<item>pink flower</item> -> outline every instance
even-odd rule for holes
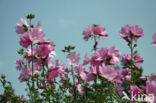
[[[34,59],[34,63],[33,66],[34,70],[39,71],[41,71],[42,67],[42,64],[39,58],[39,61],[37,58],[35,61]]]
[[[109,65],[116,65],[120,60],[120,54],[118,50],[114,47],[110,47],[106,48],[102,48],[99,50],[98,50],[92,54],[91,63],[91,65],[95,66],[103,64],[103,63]]]
[[[23,68],[23,64],[24,60],[23,58],[16,60],[16,64],[17,64],[16,68],[17,70],[21,70]]]
[[[28,25],[25,19],[21,18],[20,21],[21,22],[16,23],[16,33],[19,34],[24,34],[26,32],[26,28],[28,28]]]
[[[67,55],[67,58],[69,65],[77,66],[81,58],[80,59],[80,54],[76,54],[76,52],[71,52],[71,53]]]
[[[83,65],[85,65],[89,64],[90,60],[87,53],[86,54],[84,58]]]
[[[146,76],[141,76],[140,79],[144,81],[146,80]]]
[[[34,46],[33,49],[33,54],[31,48],[28,48],[26,52],[26,58],[29,63],[32,61],[32,56],[31,58],[32,54],[34,57]]]
[[[25,48],[28,48],[29,46],[29,44],[30,46],[32,42],[31,37],[29,33],[30,32],[26,32],[25,34],[20,36],[20,45]]]
[[[83,33],[84,37],[84,40],[89,41],[87,40],[91,37],[92,31],[92,26],[88,26],[84,29]]]
[[[103,39],[103,38],[108,36],[108,34],[106,34],[105,28],[104,28],[100,25],[93,25],[92,31],[94,35],[95,36],[96,36]]]
[[[96,74],[98,74],[98,67],[96,66],[91,65],[90,68],[90,72],[95,75]]]
[[[113,69],[115,68],[111,65],[107,65],[107,67],[104,63],[103,65],[99,67],[99,74],[100,76],[105,78],[110,81],[114,81],[120,83],[121,83],[121,79],[122,77],[119,70]]]
[[[24,95],[23,95],[21,96],[20,96],[19,100],[18,98],[19,103],[24,103],[22,102],[24,98]]]
[[[42,40],[37,44],[42,45],[48,45],[48,48],[52,51],[53,51],[56,45],[52,42],[49,40],[43,40],[45,39]]]
[[[3,94],[0,94],[0,97],[3,97]]]
[[[139,67],[141,62],[142,64],[144,60],[143,61],[143,57],[142,59],[138,53],[134,53],[136,54],[133,54],[133,62],[136,67]],[[123,65],[127,65],[131,60],[131,54],[127,54],[123,56],[123,63],[122,61]]]
[[[51,69],[51,70],[48,74],[48,78],[51,80],[53,80],[58,77],[59,73],[58,69],[52,68]]]
[[[37,45],[36,47],[35,45],[34,52],[35,57],[39,58],[43,58],[43,59],[48,57],[51,51],[48,47],[48,45]]]
[[[152,41],[152,45],[155,46],[156,46],[156,33],[152,36],[154,41],[153,43]]]
[[[46,35],[42,32],[44,31],[41,29],[41,25],[39,21],[37,25],[35,28],[31,28],[30,32],[29,32],[31,36],[31,41],[35,43],[37,43],[41,41],[43,41],[43,37]]]
[[[105,27],[104,29],[101,25],[97,24],[99,25],[94,25],[88,26],[84,29],[83,33],[84,37],[84,40],[88,41],[88,39],[92,36],[99,37],[97,38],[105,39],[103,38],[108,36],[108,34],[106,34]]]
[[[146,93],[146,86],[144,86],[143,89],[143,93],[147,94]]]
[[[136,40],[144,35],[143,29],[142,31],[142,27],[141,29],[138,25],[133,25],[131,26],[127,25],[123,27],[122,28],[120,31],[119,36],[126,40],[127,41],[129,42],[138,41]]]
[[[33,61],[36,62],[38,64],[39,64],[43,61],[40,59],[44,59],[46,62],[47,63],[48,63],[49,65],[50,61],[46,59],[52,58],[55,54],[55,51],[54,50],[55,46],[53,42],[52,42],[48,44],[42,44],[33,46],[33,54],[30,48],[28,50],[27,48],[26,54],[26,58],[30,64],[31,60],[32,62],[32,58],[31,55],[32,55],[38,59],[36,59]]]
[[[45,61],[45,63],[49,66],[47,67],[52,67],[53,65],[53,60],[52,62],[51,58],[47,58]]]
[[[94,74],[90,73],[85,70],[86,69],[82,67],[82,65],[79,66],[74,68],[73,70],[74,74],[79,76],[80,78],[86,82],[88,82],[92,80],[94,80]]]
[[[20,81],[21,82],[27,81],[25,80],[28,79],[32,77],[32,69],[29,63],[27,67],[23,67],[20,74],[18,78]],[[39,72],[37,66],[38,68],[38,65],[34,65],[33,71],[33,75],[37,74]],[[35,81],[35,78],[34,79]]]
[[[91,73],[87,73],[87,77],[85,81],[86,82],[90,82],[90,81],[94,80],[95,76],[95,75]]]
[[[18,78],[20,81],[21,82],[27,81],[25,80],[30,78],[30,72],[27,68],[23,68]]]
[[[115,84],[114,87],[114,91],[117,92],[119,98],[123,97],[123,92],[124,88],[120,85],[122,84]]]
[[[87,68],[83,68],[81,64],[80,66],[74,68],[73,71],[75,75],[79,75],[82,79],[84,75],[83,74],[87,71],[85,69]]]
[[[131,85],[130,90],[130,92],[131,96],[136,97],[143,95],[142,94],[142,92],[140,88],[136,85]],[[134,101],[133,97],[132,100],[133,101]]]
[[[49,79],[52,80],[53,80],[59,76],[63,76],[61,75],[65,74],[66,69],[64,65],[65,64],[59,64],[59,62],[60,61],[56,60],[56,64],[55,67],[51,67],[51,71],[49,73],[48,71],[48,75],[47,73]]]
[[[38,24],[35,28],[31,28],[31,30],[27,32],[20,36],[20,45],[24,47],[25,48],[29,48],[27,47],[33,43],[39,43],[40,41],[44,41],[43,36],[44,38],[44,34],[45,35],[40,27],[40,22],[38,22]]]
[[[39,89],[45,89],[45,87],[40,84],[38,86]]]
[[[131,79],[131,73],[129,69],[127,68],[123,68],[125,69],[120,69],[121,71],[120,70],[122,77],[123,81],[125,79],[128,81],[132,80]]]
[[[105,88],[105,91],[108,91],[109,89],[110,88]]]
[[[78,84],[77,87],[78,91],[81,96],[83,96],[84,92],[83,93],[83,88],[81,84]]]
[[[151,95],[149,94],[153,94],[154,95],[154,99],[155,99],[153,103],[155,103],[156,101],[156,75],[152,74],[148,77],[146,84],[146,94]]]

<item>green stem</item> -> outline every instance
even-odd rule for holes
[[[71,65],[72,76],[73,80],[73,86],[74,96],[74,100],[76,100],[76,93],[75,82],[75,78],[73,72],[72,68],[73,70],[73,66]]]
[[[31,43],[31,52],[32,64],[32,86],[34,90],[34,80],[33,71],[34,73],[33,66],[33,58],[34,60],[33,53],[33,43]],[[31,19],[29,19],[29,23],[30,29],[31,31]]]
[[[131,57],[133,60],[133,41],[130,46],[131,52]]]
[[[34,76],[33,75],[34,71],[33,68],[34,70],[33,66],[34,68],[33,63],[34,65],[33,61],[34,57],[33,59],[33,44],[31,44],[31,51],[32,63],[32,86],[34,90]]]
[[[97,89],[96,85],[97,87],[97,77],[99,76],[95,75],[94,83],[95,85],[94,84],[95,88],[94,87],[96,95],[95,100],[98,101],[97,99],[98,95],[97,97],[98,94]],[[96,51],[97,49],[96,41],[97,42],[95,35],[94,37],[94,41],[93,50]]]
[[[32,69],[31,67],[32,71],[32,79],[31,77],[32,81],[32,93],[34,93],[34,63],[33,59],[34,61],[33,52],[33,43],[31,43],[31,52],[32,64]],[[31,31],[31,19],[29,19],[29,23],[30,29]],[[32,100],[34,103],[35,101],[35,97],[33,95]],[[31,94],[31,96],[32,96],[32,95]]]
[[[45,69],[43,61],[42,63],[42,68],[43,72],[42,70],[43,81],[41,82],[43,82],[43,86],[46,87],[45,78],[46,78],[45,75]],[[47,99],[49,103],[50,103],[51,99],[50,101],[50,95],[48,91],[45,89],[46,90],[46,94],[49,94],[49,95],[46,96]]]
[[[95,35],[94,37],[94,41],[93,50],[96,51],[97,49],[96,43],[97,41]]]

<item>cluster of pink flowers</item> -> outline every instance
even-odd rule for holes
[[[73,53],[70,53],[67,57],[69,65],[70,64],[71,64],[71,61],[77,61],[76,66],[74,62],[72,65],[75,65],[74,73],[79,75],[81,79],[87,82],[94,80],[96,74],[100,76],[107,79],[108,80],[113,82],[113,81],[121,83],[123,81],[120,81],[125,79],[123,78],[130,80],[131,76],[129,69],[115,69],[114,66],[115,65],[120,61],[120,56],[121,58],[119,51],[114,47],[109,47],[107,48],[101,48],[101,49],[96,51],[93,53],[91,58],[88,57],[88,54],[85,55],[85,59],[83,63],[79,66],[77,66],[79,61],[79,55],[75,56],[77,55],[73,55]],[[82,67],[88,64],[89,64],[90,71],[87,71],[85,67]],[[69,57],[70,55],[70,59]],[[75,51],[74,53],[75,54]]]
[[[137,85],[131,85],[130,89],[129,93],[130,91],[131,96],[132,96],[134,97],[130,100],[134,102],[136,98],[139,98],[144,99],[144,102],[155,103],[156,101],[156,90],[155,92],[156,88],[156,75],[152,74],[148,77],[148,78],[146,82],[146,87],[145,85],[142,91]]]
[[[67,60],[71,68],[71,76],[68,69],[65,64],[59,62],[59,60],[55,60],[55,66],[52,60],[55,54],[54,48],[55,50],[55,45],[53,42],[44,39],[45,34],[41,28],[40,22],[38,22],[37,26],[33,27],[34,26],[29,25],[25,19],[21,19],[16,26],[16,30],[17,34],[20,34],[20,45],[26,50],[24,56],[16,61],[17,67],[15,68],[21,72],[19,78],[20,81],[23,82],[31,78],[36,74],[40,74],[41,71],[44,75],[44,80],[47,86],[51,82],[55,83],[57,78],[60,77],[59,83],[63,83],[63,78],[71,78],[73,75],[73,85],[76,86],[79,93],[82,97],[84,94],[84,87],[81,85],[84,83],[88,83],[93,80],[95,81],[97,77],[105,79],[109,82],[113,82],[115,84],[113,87],[114,91],[118,91],[119,96],[123,96],[122,92],[125,88],[122,87],[124,83],[130,84],[129,94],[137,95],[136,97],[144,93],[148,94],[154,94],[156,100],[156,75],[150,75],[147,80],[147,82],[145,77],[141,75],[139,79],[146,82],[146,86],[144,86],[144,89],[132,83],[131,82],[133,74],[132,68],[127,65],[133,65],[136,69],[140,68],[141,62],[142,64],[144,60],[138,53],[134,53],[132,48],[136,47],[131,47],[132,52],[121,57],[119,50],[113,46],[111,47],[101,48],[97,50],[95,46],[99,43],[95,40],[95,43],[93,47],[95,51],[91,54],[90,58],[87,53],[84,57],[83,63],[80,63],[81,58],[80,55],[75,52],[68,51]],[[143,36],[144,34],[143,30],[137,25],[133,25],[131,26],[127,25],[123,27],[120,32],[119,35],[129,43],[133,44],[134,40],[136,42],[139,38]],[[103,39],[108,36],[105,29],[100,25],[92,25],[87,27],[83,30],[84,40],[88,41],[90,37]],[[156,47],[156,34],[154,34],[153,37],[154,42],[151,44]],[[122,67],[118,67],[121,69],[115,68],[119,63],[122,57]],[[74,95],[74,91],[72,87],[68,90],[71,95]],[[45,89],[45,87],[39,84],[38,87],[40,89]],[[91,89],[93,88],[90,84],[87,88]],[[109,87],[104,89],[109,91]],[[46,72],[44,71],[46,66]],[[34,82],[36,79],[34,76]]]
[[[42,65],[44,63],[48,64],[49,68],[50,67],[52,66],[52,62],[51,59],[55,54],[54,47],[55,49],[55,44],[53,42],[44,39],[45,33],[44,35],[42,28],[41,30],[41,25],[39,21],[36,27],[32,27],[29,25],[28,24],[25,19],[21,19],[21,21],[16,24],[16,30],[17,34],[20,34],[20,45],[24,48],[26,48],[26,52],[25,57],[27,58],[22,58],[16,61],[17,66],[17,70],[21,71],[21,73],[19,77],[19,80],[22,82],[29,78],[33,75],[41,71]],[[31,63],[33,60],[33,74],[32,71]],[[24,65],[27,60],[28,65]]]
[[[20,36],[20,45],[24,47],[24,48],[28,48],[28,46],[29,46],[33,43],[38,43],[42,42],[40,43],[45,42],[44,38],[43,38],[45,34],[43,32],[41,28],[41,25],[39,21],[37,25],[35,28],[30,28],[30,30],[27,30],[29,31],[22,33],[24,34]],[[21,32],[23,28],[21,26]]]

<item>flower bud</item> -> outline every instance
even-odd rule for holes
[[[1,74],[1,78],[4,79],[5,79],[5,75],[3,74]]]
[[[26,18],[28,19],[32,19],[36,17],[35,16],[34,14],[28,14]]]
[[[38,73],[36,73],[34,77],[36,78],[40,77],[40,74]]]
[[[9,85],[5,85],[4,88],[7,89],[11,88],[11,86]]]
[[[134,44],[134,47],[137,47],[137,44]]]
[[[105,88],[105,91],[108,91],[109,89],[110,88]]]
[[[140,79],[144,81],[146,80],[146,77],[145,76],[141,76]]]
[[[40,89],[45,89],[45,87],[39,84],[38,87]]]

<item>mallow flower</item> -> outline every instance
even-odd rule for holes
[[[94,80],[94,76],[95,77],[93,73],[89,73],[89,72],[85,70],[87,69],[81,66],[83,65],[80,65],[76,67],[73,69],[74,74],[79,76],[83,81],[88,82]]]
[[[155,74],[151,74],[148,78],[146,82],[146,93],[147,95],[151,95],[151,93],[154,97],[154,102],[151,103],[155,103],[156,101],[156,75]]]
[[[25,19],[21,18],[19,23],[18,21],[16,24],[15,30],[16,28],[16,33],[19,34],[24,34],[27,30],[29,26],[27,23],[27,21]]]
[[[81,84],[78,84],[77,87],[78,92],[82,97],[84,93],[83,88]]]
[[[20,37],[20,45],[25,48],[27,48],[33,43],[38,43],[45,40],[43,39],[45,38],[43,38],[45,34],[44,35],[42,28],[41,30],[41,25],[39,21],[37,25],[35,28],[31,28],[30,31],[26,32],[22,35]]]
[[[18,78],[20,81],[21,82],[27,81],[25,80],[31,78],[32,74],[32,70],[30,66],[29,66],[27,67],[22,68],[21,72]],[[33,75],[37,73],[38,73],[38,72],[35,68],[33,74]]]
[[[119,49],[117,49],[114,47],[109,47],[105,48],[101,48],[100,50],[95,51],[92,55],[92,57],[90,61],[91,63],[91,65],[96,66],[103,64],[103,63],[107,65],[114,65],[118,64],[118,63],[120,60],[120,54],[118,50]]]
[[[20,45],[24,48],[28,48],[32,43],[32,41],[31,36],[29,32],[24,33],[26,34],[20,36]]]
[[[131,79],[131,72],[129,68],[125,68],[121,69],[118,69],[118,71],[120,75],[122,78],[122,80],[130,81]]]
[[[152,36],[154,41],[152,43],[153,46],[156,46],[156,33]]]
[[[17,64],[16,68],[17,70],[21,70],[23,68],[24,58],[22,58],[17,60],[16,59],[16,64]]]
[[[107,65],[103,64],[103,65],[99,67],[99,75],[102,77],[107,79],[108,81],[120,83],[123,82],[121,80],[122,78],[121,73],[119,69],[113,69],[115,68],[111,65]]]
[[[130,91],[131,97],[136,97],[136,98],[141,97],[142,93],[141,89],[136,85],[131,85],[130,87]],[[134,98],[131,99],[132,102],[135,101]]]
[[[51,51],[49,47],[48,49],[48,45],[47,45],[41,44],[43,45],[39,45],[35,46],[34,51],[35,51],[34,55],[36,56],[34,57],[40,58],[44,58],[42,59],[48,58],[49,55]]]
[[[133,58],[131,56],[131,54],[126,54],[123,56],[123,60],[122,64],[125,65],[129,64],[131,60],[132,59],[133,59],[133,61],[134,66],[139,67],[141,63],[143,63],[144,60],[143,59],[138,53],[134,53],[136,54],[133,54]]]
[[[123,27],[122,27],[120,31],[119,36],[126,40],[126,41],[130,42],[137,41],[137,39],[138,39],[144,35],[143,29],[141,28],[137,25],[133,25],[131,26],[127,25]]]
[[[65,74],[66,68],[64,64],[60,64],[58,60],[56,60],[55,68],[54,66],[51,67],[49,72],[47,74],[49,80],[53,80],[59,76],[63,76],[61,75]]]
[[[84,38],[84,40],[88,41],[88,39],[92,36],[99,37],[97,38],[105,39],[103,38],[108,36],[108,34],[106,32],[105,27],[104,29],[101,25],[97,24],[99,25],[92,24],[94,25],[88,26],[86,27],[83,32]]]
[[[70,65],[77,66],[81,58],[80,59],[80,54],[76,54],[76,52],[72,52],[67,55],[67,60],[69,64]]]
[[[43,41],[43,37],[46,35],[42,32],[44,31],[41,29],[41,25],[39,21],[37,25],[35,28],[31,28],[30,32],[29,32],[31,36],[31,41],[34,43],[40,43],[38,42]]]
[[[90,60],[88,56],[88,53],[86,53],[84,57],[83,65],[86,65],[90,63]]]
[[[114,87],[114,91],[119,95],[116,95],[120,98],[123,97],[123,92],[124,88],[120,85],[122,84],[115,84]]]

